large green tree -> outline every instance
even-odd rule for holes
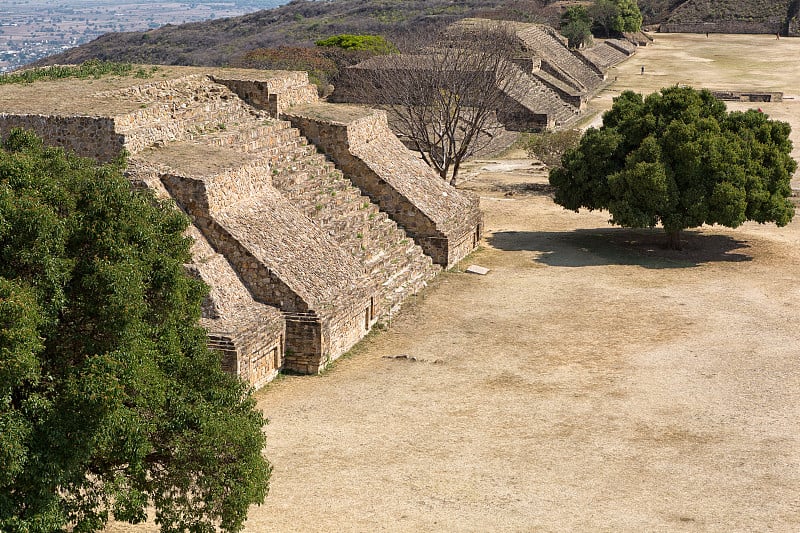
[[[583,5],[568,7],[562,15],[560,23],[560,31],[568,40],[568,46],[571,48],[580,48],[592,44],[592,35],[591,30],[592,22],[588,12]]]
[[[609,210],[612,223],[627,227],[653,227],[660,223],[668,234],[672,247],[680,247],[680,231],[708,223],[736,227],[748,220],[785,226],[794,216],[794,206],[790,200],[790,180],[797,166],[791,155],[790,126],[783,122],[771,120],[761,111],[727,112],[724,104],[707,91],[675,86],[647,96],[627,91],[615,99],[611,110],[604,115],[602,128],[587,130],[578,147],[564,154],[561,167],[551,170],[550,182],[556,189],[555,202],[577,212],[580,208]]]
[[[613,30],[620,33],[629,32],[640,32],[643,18],[636,0],[614,0],[619,10],[612,26]]]
[[[264,419],[242,381],[221,371],[219,355],[206,349],[206,334],[197,324],[205,286],[185,274],[183,264],[189,260],[190,241],[183,235],[188,220],[177,210],[131,188],[121,172],[122,162],[104,166],[45,146],[31,133],[14,129],[0,148],[0,532],[97,531],[111,518],[135,523],[145,520],[147,507],[152,505],[163,531],[238,531],[251,504],[264,502],[271,468],[262,456]]]
[[[589,6],[588,13],[592,20],[594,32],[606,37],[616,34],[620,34],[626,32],[635,32],[640,30],[643,18],[636,0],[595,0],[595,2]]]

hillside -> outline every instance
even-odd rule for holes
[[[662,31],[673,32],[699,32],[740,33],[772,33],[797,34],[797,17],[800,4],[797,0],[689,0],[676,8],[662,27]]]
[[[541,22],[556,26],[564,3],[549,0],[465,0],[456,2],[452,0],[338,0],[324,1],[295,0],[283,6],[236,17],[177,25],[169,25],[143,32],[109,33],[91,42],[38,61],[35,65],[79,63],[92,58],[118,61],[176,65],[220,66],[229,64],[250,50],[283,46],[308,46],[318,39],[342,33],[379,34],[391,38],[410,33],[429,34],[432,27],[440,27],[465,17],[480,17],[529,22]],[[640,0],[639,4],[648,24],[661,22],[680,0]]]
[[[432,25],[440,26],[468,16],[489,16],[525,21],[546,21],[548,10],[538,0],[520,0],[512,2],[497,0],[470,0],[455,2],[448,0],[341,0],[324,2],[303,0],[294,0],[287,5],[242,16],[180,25],[169,25],[143,32],[109,33],[89,43],[39,61],[35,65],[78,63],[93,58],[122,61],[177,65],[225,65],[233,58],[251,49],[275,47],[281,45],[311,45],[317,39],[341,33],[380,34],[390,36],[411,32],[423,32]],[[549,10],[557,14],[557,8]]]
[[[107,33],[91,42],[38,61],[34,65],[77,63],[94,58],[115,61],[175,65],[218,66],[240,64],[247,51],[282,46],[311,46],[315,40],[342,33],[377,34],[393,39],[412,33],[433,34],[432,30],[466,17],[481,17],[528,22],[543,22],[557,27],[561,10],[570,2],[545,0],[355,0],[332,0],[326,1],[294,0],[286,5],[241,16],[177,25],[168,25],[142,32]],[[800,0],[638,0],[646,25],[662,24],[661,30],[670,32],[797,33],[797,21],[790,28],[789,20],[798,13]]]

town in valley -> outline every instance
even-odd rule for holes
[[[248,0],[169,2],[142,0],[135,2],[100,0],[79,1],[63,0],[56,2],[40,0],[27,1],[15,0],[0,1],[0,72],[11,71],[44,57],[90,41],[109,32],[143,31],[169,24],[179,24],[237,16],[264,9],[270,9],[286,2],[280,0]]]

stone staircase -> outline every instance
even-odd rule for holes
[[[225,86],[213,82],[206,76],[191,75],[180,79],[138,87],[133,93],[128,89],[105,95],[130,98],[139,103],[140,109],[115,119],[117,133],[123,136],[126,149],[132,154],[152,146],[174,141],[184,141],[199,140],[208,144],[209,134],[241,130],[240,125],[245,124],[249,134],[255,136],[268,135],[270,118],[266,112],[258,110],[244,103],[238,96]],[[228,139],[231,146],[243,139],[230,135],[218,135],[219,139]],[[252,128],[254,121],[264,121],[264,131]],[[217,145],[224,145],[224,141],[219,141]]]
[[[534,111],[544,111],[553,118],[556,125],[565,125],[575,120],[580,114],[580,109],[564,100],[553,90],[536,77],[525,73],[526,82],[524,85],[525,91],[519,99],[519,103]]]
[[[582,91],[593,92],[602,84],[602,77],[597,74],[579,58],[569,50],[564,42],[553,29],[544,25],[534,24],[518,23],[518,35],[523,40],[530,51],[534,52],[542,58],[542,68],[563,81]]]
[[[281,147],[272,162],[272,174],[273,184],[287,200],[301,210],[343,248],[361,262],[367,275],[384,301],[376,302],[376,315],[394,310],[406,296],[419,292],[438,270],[417,244],[392,220],[365,196],[329,161],[299,135],[298,130],[286,127],[298,136]]]
[[[578,54],[604,72],[611,68],[625,61],[636,52],[636,45],[625,39],[606,39],[589,48],[578,50]]]
[[[149,93],[140,91],[137,95],[147,107],[135,113],[117,131],[125,137],[129,151],[135,153],[148,147],[166,145],[190,145],[200,155],[207,146],[209,160],[221,150],[240,158],[242,165],[268,166],[273,187],[292,205],[302,212],[338,246],[345,250],[361,264],[380,300],[375,302],[375,317],[395,309],[406,296],[419,292],[439,269],[414,241],[356,187],[288,122],[275,119],[243,102],[232,91],[205,78],[199,79],[192,77],[185,80],[185,92],[194,96],[181,99],[180,106],[161,105],[160,114],[148,98],[160,94],[155,88]],[[215,202],[224,204],[238,200],[220,189],[215,195]],[[236,180],[248,179],[242,171]]]

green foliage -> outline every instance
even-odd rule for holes
[[[47,81],[68,78],[78,78],[82,79],[93,78],[98,79],[106,75],[127,76],[134,76],[140,78],[151,77],[157,67],[152,67],[147,70],[141,67],[134,70],[130,63],[122,63],[94,60],[89,60],[77,66],[57,66],[34,68],[13,73],[0,75],[0,84],[14,84],[31,83],[42,80]]]
[[[551,168],[559,166],[563,155],[566,151],[575,148],[580,141],[581,135],[580,130],[572,129],[568,130],[547,131],[540,133],[526,134],[523,146],[529,157],[538,159]]]
[[[576,6],[571,6],[567,8],[561,18],[560,33],[568,38],[568,46],[574,49],[591,45],[592,41],[592,35],[591,31],[592,21],[586,8],[581,5]]]
[[[636,0],[614,0],[618,8],[618,12],[611,29],[619,33],[641,31],[642,16]]]
[[[594,4],[590,6],[588,11],[593,23],[593,27],[595,32],[604,36],[608,36],[625,32],[633,32],[641,30],[642,16],[636,0],[595,0]]]
[[[611,110],[605,113],[602,128],[588,130],[577,148],[567,152],[562,159],[563,167],[551,170],[550,182],[556,189],[555,201],[566,208],[577,211],[581,208],[610,210],[612,223],[628,227],[653,227],[659,223],[674,237],[683,229],[708,224],[736,227],[748,220],[785,226],[794,216],[794,207],[789,198],[791,194],[790,181],[797,165],[791,157],[790,126],[784,122],[769,120],[766,114],[754,110],[727,113],[723,103],[715,99],[709,91],[677,86],[663,89],[646,97],[627,91],[615,99]]]
[[[190,240],[183,235],[188,221],[179,211],[131,188],[121,172],[122,161],[104,166],[46,147],[31,133],[13,129],[0,148],[0,532],[98,531],[111,518],[134,523],[144,521],[147,503],[154,504],[163,531],[211,532],[216,525],[229,532],[241,529],[249,505],[264,501],[271,467],[262,457],[264,420],[243,382],[221,371],[219,355],[206,349],[206,333],[197,324],[206,287],[186,274],[182,265],[189,260]]]
[[[592,21],[592,30],[594,35],[605,37],[611,36],[612,30],[619,11],[614,0],[595,0],[595,2],[587,9]]]
[[[378,35],[362,35],[343,34],[316,41],[315,44],[322,47],[336,47],[348,50],[373,52],[377,54],[384,54],[397,53],[397,48],[390,42],[383,37]]]

